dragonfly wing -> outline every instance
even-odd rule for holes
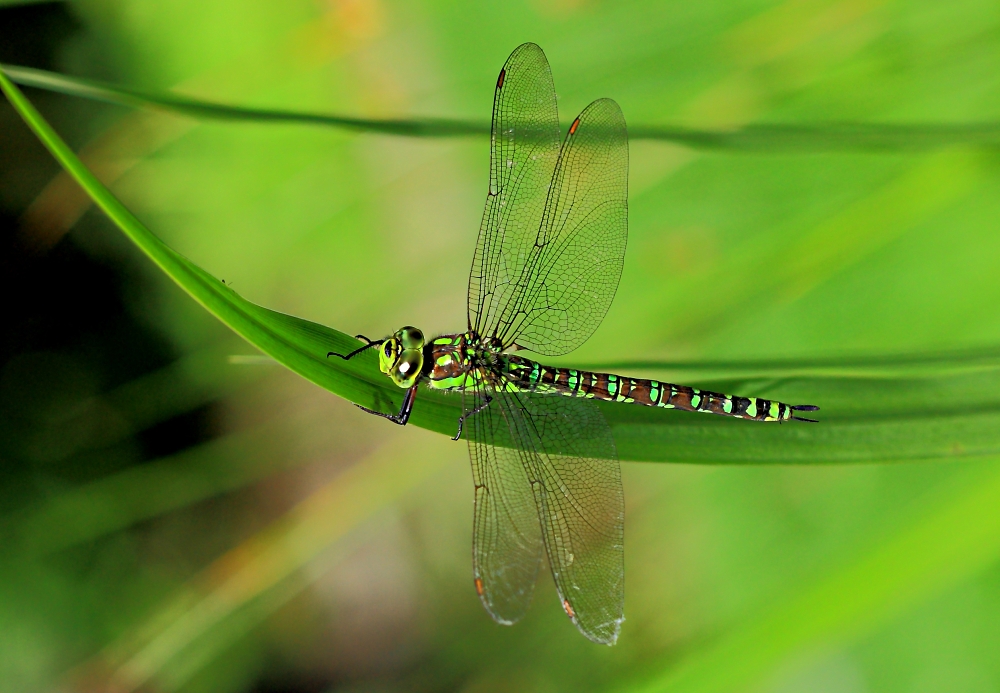
[[[535,44],[527,43],[518,47],[507,60],[497,82],[493,107],[489,189],[470,276],[468,314],[470,328],[482,335],[489,334],[504,306],[508,304],[517,289],[522,267],[534,244],[546,202],[548,190],[560,151],[560,132],[554,87],[550,67],[542,50]]]
[[[627,239],[627,199],[628,153],[626,125],[620,107],[612,99],[600,99],[590,104],[572,124],[563,144],[553,176],[537,235],[515,281],[515,288],[499,313],[496,325],[484,333],[499,337],[505,347],[515,344],[539,353],[552,356],[568,353],[586,341],[602,321],[614,297],[621,276]]]
[[[524,466],[534,499],[545,548],[562,607],[585,637],[600,643],[612,644],[616,641],[623,617],[624,591],[624,502],[619,465],[611,432],[595,402],[579,398],[523,392],[501,393],[498,403]]]
[[[506,411],[501,407],[490,406],[470,417],[466,425],[471,429],[469,448],[475,488],[473,558],[473,565],[476,590],[486,609],[495,620],[504,624],[512,624],[522,617],[529,606],[541,561],[542,545],[539,523],[527,470],[531,465],[525,462],[532,454],[512,444]],[[472,405],[468,412],[485,403],[481,393],[471,394]]]

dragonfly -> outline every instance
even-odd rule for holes
[[[357,336],[366,343],[348,354],[328,353],[346,360],[377,349],[380,371],[405,391],[400,410],[390,413],[359,407],[402,426],[408,422],[420,386],[461,394],[462,410],[453,439],[467,438],[474,482],[473,585],[488,614],[500,624],[514,624],[526,613],[545,554],[563,610],[583,635],[597,643],[615,644],[624,618],[624,496],[614,437],[596,402],[605,401],[709,413],[762,422],[815,421],[798,415],[819,407],[728,395],[654,380],[547,366],[514,353],[524,349],[547,357],[566,354],[583,344],[600,325],[612,302],[622,273],[627,237],[628,137],[623,113],[616,101],[603,97],[586,106],[562,137],[551,69],[541,48],[526,42],[511,53],[496,81],[492,119],[489,188],[468,284],[468,326],[464,332],[428,338],[414,326],[405,326],[383,340]]]

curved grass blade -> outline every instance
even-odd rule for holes
[[[924,151],[960,145],[996,147],[1000,142],[1000,122],[958,123],[897,123],[829,122],[808,124],[757,124],[731,130],[708,130],[658,125],[632,125],[629,129],[629,139],[667,141],[698,149],[727,151],[805,153],[828,151]],[[22,66],[2,64],[0,68],[16,83],[78,97],[137,108],[161,108],[198,118],[308,124],[411,137],[450,137],[489,134],[490,126],[485,122],[451,119],[370,119],[339,115],[244,107],[214,103],[168,93],[151,92]]]
[[[327,114],[233,106],[199,100],[170,93],[159,93],[114,85],[100,81],[68,76],[39,69],[0,63],[0,67],[12,81],[22,85],[98,101],[135,108],[159,108],[202,119],[233,120],[320,125],[354,130],[413,137],[447,137],[489,134],[489,124],[448,119],[371,119]]]
[[[629,138],[668,141],[698,149],[729,151],[784,153],[806,153],[836,151],[911,152],[925,151],[961,145],[993,147],[1000,143],[1000,123],[985,122],[950,124],[938,123],[876,123],[854,122],[821,122],[802,125],[771,123],[753,124],[728,131],[715,131],[663,126],[647,125],[629,126]]]
[[[787,401],[811,401],[823,407],[823,424],[812,426],[747,426],[742,422],[649,408],[601,403],[622,460],[754,464],[802,464],[943,459],[1000,452],[1000,394],[1000,373],[986,372],[954,377],[896,379],[823,377],[796,377],[796,368],[771,367],[769,381],[737,379],[742,374],[732,373],[725,381],[691,382],[696,386],[739,394],[744,391]],[[16,110],[60,163],[123,232],[172,279],[215,316],[264,353],[314,383],[350,401],[383,411],[397,411],[401,397],[400,390],[379,372],[374,354],[364,354],[350,361],[325,358],[328,351],[348,352],[361,344],[340,331],[253,304],[171,248],[149,231],[83,164],[15,86],[0,71],[0,86]],[[410,422],[450,436],[461,413],[460,400],[429,391],[422,392]]]

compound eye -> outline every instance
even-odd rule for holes
[[[397,385],[404,387],[411,387],[420,373],[422,366],[423,359],[422,354],[419,350],[404,350],[392,370],[392,376]]]
[[[400,329],[397,335],[403,349],[422,349],[424,345],[424,338],[422,332],[418,329],[412,326],[408,326]]]
[[[389,374],[395,363],[399,348],[398,343],[395,339],[389,339],[384,344],[379,351],[379,363],[380,369],[384,374]]]

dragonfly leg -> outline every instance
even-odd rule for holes
[[[471,411],[462,415],[459,419],[458,433],[453,438],[453,440],[459,440],[463,431],[464,421],[468,418],[480,412],[489,406],[492,401],[492,396],[486,395],[483,403]]]
[[[407,389],[401,408],[397,414],[387,414],[370,409],[359,405],[355,405],[360,409],[368,413],[385,418],[399,425],[406,425],[411,415],[417,389],[417,384]]]
[[[345,355],[334,352],[328,352],[327,357],[333,356],[337,356],[345,360],[349,360],[355,356],[374,346],[379,346],[386,340],[373,341],[363,335],[356,335],[356,339],[366,340],[367,344]]]

